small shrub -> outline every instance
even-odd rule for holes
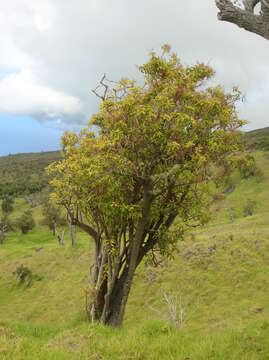
[[[13,273],[13,275],[17,277],[18,280],[20,285],[21,285],[25,284],[27,287],[31,286],[33,278],[33,275],[31,270],[25,266],[24,265],[20,265]]]
[[[255,200],[248,199],[246,204],[245,205],[243,210],[243,214],[245,217],[248,216],[252,216],[254,213],[255,208],[257,204]]]
[[[242,178],[247,179],[251,177],[256,177],[257,179],[257,181],[261,182],[264,178],[264,173],[263,171],[257,164],[254,157],[251,155],[247,155],[247,157],[241,162],[239,170],[242,177]]]
[[[27,267],[23,265],[20,265],[13,273],[13,275],[17,277],[19,285],[26,285],[24,286],[29,287],[32,285],[33,281],[39,281],[43,280],[43,276],[37,275],[38,274],[33,274],[31,270]]]
[[[14,199],[12,198],[13,197],[7,196],[2,199],[2,203],[1,205],[3,213],[7,214],[12,212],[14,209]]]
[[[160,315],[167,321],[178,329],[182,329],[186,321],[185,308],[183,305],[181,296],[178,296],[178,294],[174,292],[167,292],[162,289],[162,299],[165,306],[165,310],[161,311],[162,310],[153,308],[151,309],[155,311]]]
[[[254,158],[252,155],[248,155],[241,161],[239,169],[242,178],[247,179],[253,176],[255,176],[255,172],[257,171],[257,166]]]
[[[25,234],[27,233],[35,227],[35,222],[31,210],[26,210],[19,219],[17,223],[18,228],[20,229],[23,234]]]

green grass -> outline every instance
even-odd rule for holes
[[[221,360],[226,359],[269,359],[269,323],[265,321],[257,322],[241,330],[223,330],[213,334],[201,335],[193,331],[178,331],[160,321],[150,321],[143,325],[131,326],[124,325],[121,329],[116,330],[103,327],[84,324],[67,329],[45,328],[30,328],[26,326],[13,326],[11,330],[5,331],[0,339],[0,349],[3,359],[86,359],[172,359],[217,359]]]
[[[0,359],[96,359],[231,359],[269,359],[269,156],[264,152],[256,152],[255,157],[264,174],[263,179],[251,178],[243,181],[236,173],[234,177],[235,191],[214,205],[211,222],[206,226],[189,233],[185,240],[179,243],[173,260],[164,262],[156,269],[143,264],[137,273],[128,304],[122,329],[112,329],[87,323],[84,312],[84,288],[87,284],[88,271],[91,258],[91,244],[86,234],[78,232],[76,246],[72,248],[67,234],[64,247],[60,248],[56,240],[45,228],[38,226],[27,235],[10,234],[0,251]],[[175,328],[169,319],[167,307],[163,299],[163,292],[175,294],[181,298],[185,321],[181,329]],[[28,266],[37,277],[31,287],[19,286],[12,272],[21,264]],[[248,198],[258,202],[253,216],[244,217],[242,212]],[[22,199],[16,202],[15,218],[26,205]],[[40,209],[35,209],[35,216],[38,225],[41,218]],[[229,214],[232,208],[235,215],[232,221]]]
[[[246,141],[249,147],[253,149],[257,149],[269,151],[269,127],[267,127],[265,128],[259,129],[247,132],[246,135]]]

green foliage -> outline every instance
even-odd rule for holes
[[[27,267],[23,265],[20,265],[13,273],[13,275],[17,277],[18,280],[20,285],[24,284],[28,287],[31,286],[33,278],[33,275],[31,270]]]
[[[210,359],[214,360],[239,359],[253,360],[268,359],[269,349],[269,317],[268,294],[269,256],[268,248],[269,230],[268,224],[269,210],[269,159],[263,151],[254,154],[258,166],[263,169],[265,176],[264,181],[259,183],[254,176],[243,180],[238,174],[234,179],[235,189],[224,201],[217,204],[219,211],[213,211],[211,222],[204,227],[197,229],[191,229],[193,236],[186,236],[184,241],[179,241],[172,261],[165,261],[157,268],[145,268],[143,264],[137,273],[126,311],[126,319],[122,329],[113,329],[102,326],[88,324],[81,310],[83,294],[82,290],[88,283],[89,253],[93,256],[93,248],[88,242],[85,234],[79,230],[75,248],[68,244],[60,249],[48,229],[39,226],[22,238],[16,233],[10,233],[6,245],[0,248],[0,358],[5,360],[92,359],[180,359]],[[180,332],[161,320],[166,310],[161,297],[161,287],[179,294],[187,303],[184,307],[184,313],[187,319],[185,326]],[[29,290],[25,291],[24,287],[12,286],[14,282],[12,273],[20,263],[32,270],[33,274],[39,273],[45,277],[42,283],[34,282]],[[242,199],[256,199],[257,207],[252,217],[242,217]],[[232,224],[228,217],[227,208],[235,208],[236,216]],[[35,208],[33,214],[39,225],[40,208]],[[209,251],[216,245],[216,252]],[[36,252],[42,246],[43,250]]]
[[[251,131],[246,133],[245,137],[247,146],[251,149],[254,150],[252,149],[260,150],[269,151],[269,127],[261,129],[259,129]]]
[[[44,278],[43,277],[37,274],[33,274],[33,273],[28,267],[21,264],[21,265],[17,267],[13,274],[18,280],[18,284],[20,285],[24,285],[27,287],[33,286],[32,285],[34,280],[35,281],[40,281]]]
[[[249,154],[245,156],[240,163],[239,169],[242,176],[242,177],[246,179],[252,176],[255,176],[258,172],[259,174],[259,169],[258,169],[256,164],[255,159],[252,154]]]
[[[8,214],[4,213],[0,219],[0,228],[4,226],[6,226],[6,230],[9,231],[15,230],[14,229],[14,222],[13,222]]]
[[[2,245],[4,242],[6,238],[7,233],[12,230],[13,230],[13,223],[10,219],[9,215],[7,213],[3,213],[3,214],[0,218],[0,244]]]
[[[151,199],[150,204],[150,213],[147,226],[151,223],[156,224],[161,216],[164,220],[156,236],[160,236],[158,244],[163,247],[169,244],[167,231],[165,241],[161,240],[166,228],[162,226],[171,214],[177,214],[183,223],[190,221],[204,221],[203,211],[206,206],[207,189],[205,185],[213,177],[212,164],[220,168],[229,167],[235,163],[240,149],[240,134],[237,130],[244,123],[237,118],[235,102],[241,97],[236,90],[231,94],[225,94],[220,87],[210,88],[200,88],[201,83],[213,76],[213,69],[203,64],[187,67],[183,66],[175,54],[168,57],[160,57],[152,53],[149,62],[139,68],[145,79],[145,84],[141,87],[133,81],[123,80],[119,85],[119,90],[126,90],[126,95],[120,99],[111,93],[102,105],[99,113],[93,117],[89,125],[99,126],[100,131],[97,137],[88,127],[78,135],[66,133],[62,140],[64,160],[50,167],[50,172],[56,175],[52,183],[55,188],[57,201],[67,207],[73,212],[78,208],[94,226],[98,213],[105,223],[100,225],[105,227],[109,234],[108,238],[112,242],[115,234],[132,222],[136,228],[143,213],[143,199],[146,187],[150,188]]]
[[[62,209],[54,203],[53,202],[50,198],[49,193],[45,193],[41,199],[42,216],[43,216],[41,223],[43,225],[48,226],[50,230],[54,233],[55,231],[55,226],[59,225],[60,226],[64,226],[68,223],[62,214]]]
[[[221,87],[207,87],[206,83],[214,74],[213,70],[205,64],[197,64],[193,66],[183,66],[176,54],[168,54],[169,46],[164,46],[162,56],[151,53],[149,61],[138,68],[145,80],[141,86],[133,80],[122,79],[113,91],[105,90],[105,98],[98,113],[92,117],[88,127],[77,135],[71,132],[66,133],[62,139],[63,161],[51,165],[49,172],[55,176],[51,183],[55,189],[54,200],[66,208],[73,222],[89,233],[94,240],[97,253],[94,268],[98,275],[92,277],[94,293],[102,292],[101,285],[106,287],[108,294],[112,294],[116,281],[125,281],[124,286],[130,286],[135,270],[145,255],[155,249],[164,256],[171,257],[175,244],[184,234],[188,226],[196,226],[206,223],[209,219],[207,208],[210,203],[210,183],[222,180],[239,162],[242,148],[240,128],[245,123],[238,118],[235,104],[241,97],[237,88],[227,95]],[[103,313],[102,318],[112,312],[99,309],[98,314]],[[91,131],[92,125],[99,128],[98,135]],[[84,225],[79,219],[79,213],[84,220]],[[130,293],[128,289],[122,293]],[[99,298],[97,294],[95,304]]]
[[[2,212],[7,214],[13,211],[14,209],[14,200],[13,198],[9,196],[5,196],[2,200],[1,209],[2,207]]]
[[[44,170],[50,163],[61,158],[60,152],[43,152],[45,153],[11,155],[3,157],[0,157],[0,197],[9,196],[15,197],[19,195],[27,195],[39,192],[48,185],[48,179]]]
[[[19,218],[17,221],[17,225],[23,234],[25,234],[27,233],[35,227],[35,222],[33,216],[33,214],[31,210],[26,210]]]

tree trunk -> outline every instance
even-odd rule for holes
[[[126,305],[130,290],[132,281],[126,282],[128,277],[128,268],[126,267],[121,277],[116,281],[113,289],[110,295],[106,294],[104,299],[105,301],[103,312],[101,320],[103,324],[112,326],[117,327],[121,326],[123,319],[125,311]]]
[[[58,241],[60,246],[63,246],[64,242],[63,244],[65,230],[64,229],[63,227],[62,229],[62,233],[61,235],[58,233],[56,223],[54,225],[54,230]]]
[[[70,231],[71,243],[73,247],[75,244],[75,238],[74,225],[72,225],[72,222],[69,223]]]
[[[117,259],[112,266],[113,261],[110,252],[109,243],[104,242],[104,246],[102,248],[97,238],[95,242],[95,257],[94,272],[92,273],[91,286],[93,289],[93,299],[91,313],[92,322],[98,319],[104,324],[119,327],[122,323],[126,306],[134,276],[137,267],[140,262],[141,249],[146,232],[145,231],[149,218],[152,199],[151,190],[152,186],[150,181],[144,185],[143,209],[141,218],[138,223],[134,234],[132,229],[129,235],[129,250],[126,254],[126,259],[124,265],[121,262],[121,258],[119,252]],[[106,287],[105,291],[100,285],[105,280]],[[101,319],[99,316],[101,307],[102,309]]]
[[[130,288],[129,289],[128,294],[124,294],[124,293],[123,289],[119,289],[118,291],[111,300],[111,302],[108,311],[109,316],[107,318],[105,324],[115,327],[118,327],[122,325],[124,315]]]
[[[107,291],[107,279],[104,279],[98,291],[93,293],[92,296],[93,297],[90,309],[90,315],[89,313],[92,322],[96,322],[96,321],[101,319],[102,314],[105,304],[105,298]]]

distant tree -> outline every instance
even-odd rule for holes
[[[3,244],[6,238],[7,232],[11,230],[12,227],[11,222],[9,217],[10,213],[14,210],[14,200],[12,197],[5,195],[2,199],[1,207],[2,209],[2,216],[0,220],[0,244]]]
[[[255,175],[257,169],[257,165],[254,157],[253,156],[253,155],[248,154],[240,164],[239,169],[241,176],[245,179],[246,179]]]
[[[235,102],[241,98],[237,90],[230,94],[225,94],[221,87],[206,87],[205,81],[213,76],[213,71],[209,66],[202,64],[184,67],[175,54],[168,56],[169,46],[165,44],[162,56],[152,53],[148,62],[140,67],[140,71],[144,77],[144,83],[140,86],[135,81],[123,79],[110,90],[109,83],[104,76],[101,82],[104,92],[100,94],[101,86],[93,91],[103,100],[99,113],[93,116],[88,128],[84,129],[79,135],[69,132],[63,136],[62,143],[63,161],[50,166],[49,173],[55,175],[51,183],[55,189],[55,198],[58,203],[65,207],[73,223],[88,233],[94,244],[94,260],[91,270],[91,281],[90,286],[91,302],[88,313],[92,321],[100,320],[102,323],[117,326],[121,325],[127,301],[136,269],[146,255],[151,256],[157,251],[166,256],[171,256],[176,242],[181,239],[188,225],[198,225],[208,220],[209,184],[218,178],[218,171],[233,166],[237,163],[241,147],[241,133],[237,130],[244,124],[237,116]],[[98,135],[90,130],[92,125],[99,128]]]
[[[11,213],[14,209],[14,200],[13,198],[9,196],[4,196],[6,197],[3,197],[1,206],[2,208],[2,212],[6,214]]]
[[[25,201],[30,205],[30,208],[34,208],[38,206],[40,203],[40,193],[36,192],[35,193],[31,193],[27,194],[27,192],[24,196]]]
[[[259,35],[268,40],[269,40],[269,1],[267,0],[215,0],[216,4],[219,10],[218,17],[219,20],[226,21],[234,24],[241,28],[243,28],[248,31]],[[259,13],[255,13],[255,9],[259,6]]]
[[[0,224],[0,244],[1,246],[4,242],[6,237],[7,228],[6,225],[2,224],[4,225]]]
[[[0,244],[1,246],[4,242],[6,237],[6,232],[7,234],[8,227],[6,223],[5,219],[1,219],[0,224]]]
[[[0,220],[0,244],[1,246],[4,242],[6,238],[7,233],[13,229],[13,225],[11,221],[10,220],[9,215],[6,213],[4,213]]]
[[[42,217],[43,215],[42,221],[42,225],[48,226],[48,227],[52,232],[54,236],[56,233],[56,229],[57,225],[60,226],[66,226],[67,222],[65,218],[63,216],[61,212],[61,208],[55,204],[50,200],[49,194],[45,194],[42,198],[41,201]]]
[[[50,199],[50,195],[49,193],[45,193],[42,198],[41,201],[43,219],[42,220],[42,224],[49,227],[49,228],[52,232],[55,237],[56,235],[56,237],[61,247],[64,243],[63,243],[65,231],[65,226],[67,225],[67,221],[66,219],[62,214],[62,209],[58,206]],[[59,232],[58,227],[61,227],[61,233]],[[73,238],[71,238],[72,242],[72,246],[73,244]]]
[[[18,220],[17,223],[18,228],[20,229],[23,234],[25,234],[27,233],[35,227],[35,223],[32,212],[31,210],[26,210],[21,216]]]

